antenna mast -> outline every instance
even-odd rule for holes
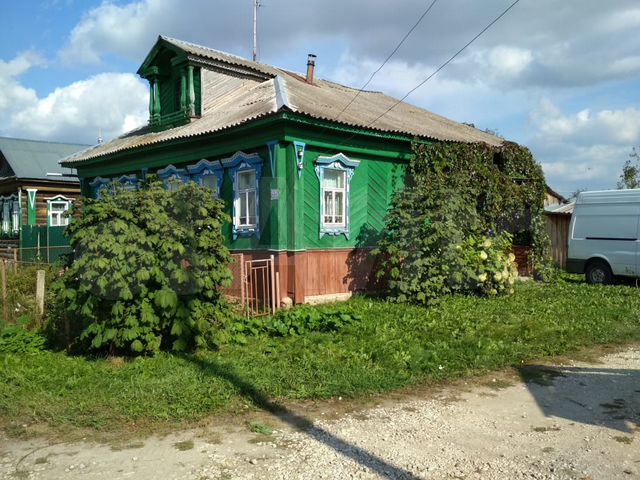
[[[257,59],[257,17],[258,7],[260,7],[260,0],[253,0],[254,5],[253,10],[253,61],[255,62]]]

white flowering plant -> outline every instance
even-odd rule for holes
[[[467,278],[467,288],[472,291],[489,296],[514,294],[513,286],[518,276],[518,270],[514,255],[511,250],[512,244],[511,236],[507,233],[492,237],[471,235],[460,244],[456,246],[461,258]]]

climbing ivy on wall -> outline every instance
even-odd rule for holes
[[[405,189],[395,194],[379,250],[382,259],[379,275],[388,279],[392,298],[425,303],[447,293],[510,292],[510,288],[503,282],[505,270],[512,270],[506,257],[511,243],[531,245],[533,266],[539,275],[546,275],[549,270],[549,240],[546,233],[543,212],[545,181],[541,167],[526,148],[508,141],[497,147],[481,144],[436,143],[415,145]],[[494,286],[483,285],[478,279],[493,278],[494,272],[500,281]],[[497,259],[493,273],[484,262],[493,255]],[[472,246],[490,245],[489,250],[480,248],[477,252],[467,251]],[[468,261],[482,256],[482,263]],[[503,252],[490,252],[499,245]]]

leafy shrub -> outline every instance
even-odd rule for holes
[[[0,352],[5,353],[36,353],[45,350],[46,346],[46,339],[40,333],[28,330],[25,325],[29,321],[29,317],[23,317],[17,325],[4,326],[0,326]]]
[[[60,299],[62,314],[67,315],[76,335],[76,346],[82,351],[91,350],[140,354],[157,352],[160,348],[178,351],[211,346],[219,323],[231,312],[218,288],[230,280],[230,256],[223,244],[221,226],[226,219],[221,201],[214,199],[210,190],[191,182],[180,185],[172,191],[155,181],[136,191],[117,189],[114,195],[104,195],[101,200],[86,199],[74,212],[74,220],[67,229],[74,252],[74,259],[55,287],[55,296]]]
[[[304,305],[288,310],[281,310],[272,316],[249,318],[237,318],[229,321],[217,336],[220,343],[235,343],[244,344],[249,336],[260,336],[277,337],[300,336],[312,332],[334,332],[361,319],[358,315],[352,312],[346,312],[343,308],[319,307]]]

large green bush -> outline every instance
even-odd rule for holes
[[[230,279],[228,250],[224,247],[221,226],[226,219],[221,201],[214,199],[211,191],[192,182],[180,185],[172,191],[159,182],[151,182],[135,192],[117,188],[114,195],[104,195],[101,200],[86,199],[75,211],[74,218],[67,230],[74,253],[72,260],[61,279],[53,287],[55,296],[59,301],[58,315],[66,317],[76,347],[83,351],[102,351],[140,354],[156,352],[161,349],[180,351],[211,345],[218,325],[231,312],[219,288]]]
[[[534,263],[540,272],[546,264],[548,239],[544,227],[542,213],[545,185],[542,171],[527,149],[507,142],[503,146],[493,147],[483,144],[432,144],[415,146],[405,189],[394,196],[379,250],[381,265],[378,275],[387,279],[391,297],[398,301],[429,303],[441,296],[454,293],[495,295],[510,293],[516,267],[509,255],[512,239],[533,246]]]

